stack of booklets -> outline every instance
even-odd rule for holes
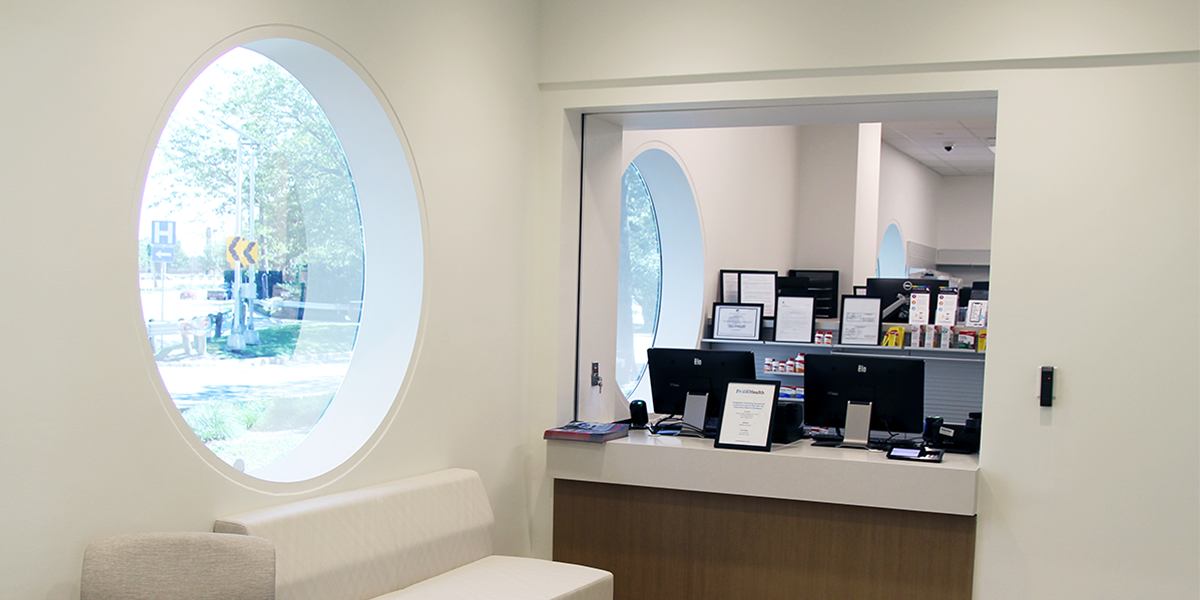
[[[608,423],[573,421],[562,426],[546,430],[544,434],[544,439],[568,440],[591,442],[603,442],[628,436],[629,425],[621,423]]]

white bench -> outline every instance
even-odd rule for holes
[[[276,549],[276,596],[278,600],[462,599],[581,600],[612,600],[613,575],[599,569],[539,559],[493,555],[494,516],[478,473],[462,469],[452,469],[366,488],[303,500],[224,518],[215,523],[214,532],[253,535],[271,541]]]

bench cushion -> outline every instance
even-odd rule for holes
[[[494,519],[482,480],[473,470],[451,469],[380,485],[288,503],[217,520],[214,532],[244,534],[269,539],[276,547],[276,593],[278,600],[366,600],[403,588],[491,555]]]
[[[613,578],[609,572],[584,566],[538,559],[493,555],[401,590],[383,596],[378,600],[530,600],[611,600],[613,595]]]

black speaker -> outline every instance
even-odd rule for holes
[[[780,399],[776,406],[772,439],[772,443],[783,444],[789,444],[803,438],[803,403],[798,401],[787,401]]]
[[[642,400],[634,400],[629,404],[630,412],[630,423],[632,429],[645,429],[648,422],[648,414],[646,402]]]

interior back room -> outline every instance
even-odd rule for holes
[[[857,122],[835,125],[730,127],[693,129],[626,130],[623,135],[626,162],[652,141],[674,148],[692,178],[704,230],[706,261],[705,299],[715,300],[718,295],[718,269],[774,270],[783,275],[790,269],[840,269],[842,293],[852,293],[853,277],[852,234],[844,225],[854,218],[854,182],[845,177],[842,185],[831,173],[829,150],[842,140],[848,146],[858,135]],[[885,230],[890,223],[899,223],[907,241],[935,248],[990,249],[992,175],[941,176],[883,142],[877,142],[883,148],[879,166],[879,208],[872,220],[878,224],[871,245],[877,252]],[[855,155],[847,155],[836,168],[852,174],[857,165]]]
[[[1138,336],[1118,346],[1104,333],[1113,305],[1144,306],[1134,290],[1118,289],[1108,303],[1081,300],[1074,281],[1105,281],[1116,268],[1177,286],[1194,299],[1198,288],[1197,169],[1197,7],[1181,2],[1170,6],[1185,28],[1129,5],[1081,8],[1092,27],[1065,16],[1066,4],[1043,11],[1030,4],[964,8],[936,27],[955,32],[953,45],[918,18],[889,13],[889,20],[924,34],[901,42],[875,18],[847,19],[836,35],[820,29],[830,21],[792,21],[782,27],[744,28],[754,11],[697,10],[676,21],[664,7],[645,10],[634,26],[623,25],[613,12],[566,1],[543,15],[543,139],[546,185],[559,199],[546,224],[568,222],[578,203],[577,112],[690,110],[709,102],[723,105],[841,97],[996,90],[998,139],[991,236],[991,281],[994,287],[985,393],[975,594],[977,598],[1046,597],[1157,591],[1169,597],[1191,597],[1200,587],[1193,565],[1200,559],[1196,507],[1200,505],[1200,452],[1193,440],[1200,384],[1192,374],[1198,359],[1195,311],[1181,311],[1177,339]],[[1158,432],[1164,460],[1135,467],[1129,455],[1096,452],[1094,442],[1126,424]],[[1038,407],[1036,382],[1041,365],[1055,365],[1060,375],[1054,408]],[[550,354],[560,365],[556,391],[569,408],[575,379],[574,364]],[[828,50],[834,47],[873,56],[862,69],[838,70],[850,60]],[[752,6],[775,16],[804,12],[804,6],[765,1]],[[738,42],[721,45],[711,37],[687,39],[689,27],[704,27]],[[563,294],[575,290],[572,259],[557,272]],[[574,308],[560,305],[560,332],[575,325]],[[1122,527],[1096,527],[1120,513]],[[1007,63],[998,57],[1042,57]],[[903,73],[886,65],[907,64]]]

